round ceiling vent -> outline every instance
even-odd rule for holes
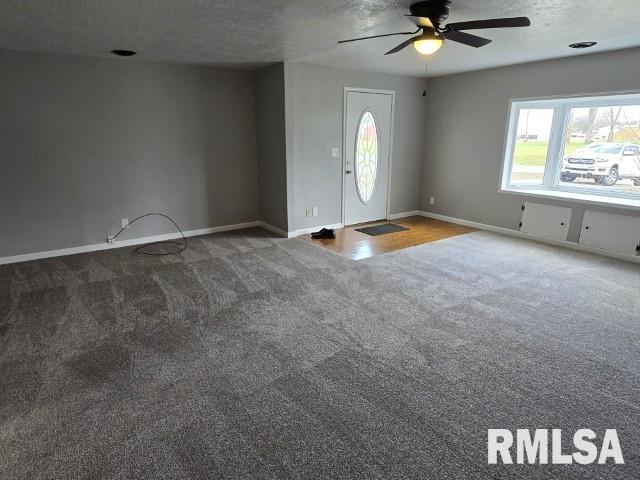
[[[579,42],[573,43],[569,45],[570,48],[579,49],[583,49],[590,48],[598,44],[596,43],[598,42],[591,41],[587,41],[589,42]]]
[[[131,50],[121,49],[116,49],[111,51],[111,53],[117,56],[125,57],[129,57],[135,55],[136,55],[137,52]]]

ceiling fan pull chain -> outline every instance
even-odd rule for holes
[[[422,96],[425,97],[427,96],[428,78],[428,56],[425,56],[425,89]]]

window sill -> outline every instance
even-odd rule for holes
[[[585,193],[562,191],[555,190],[531,189],[501,188],[499,192],[513,195],[542,198],[548,198],[609,207],[631,210],[640,211],[640,199],[633,199],[618,197],[609,197]]]

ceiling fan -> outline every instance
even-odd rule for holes
[[[506,18],[471,21],[453,23],[442,26],[440,25],[448,18],[451,4],[451,0],[426,0],[415,3],[410,6],[410,14],[405,16],[419,28],[414,32],[402,32],[364,37],[341,41],[337,43],[345,43],[390,36],[421,34],[405,41],[389,51],[385,55],[397,53],[412,44],[419,53],[429,55],[439,50],[442,46],[445,40],[449,40],[477,48],[488,45],[492,40],[464,32],[466,30],[521,27],[527,27],[531,25],[529,18],[525,17]]]

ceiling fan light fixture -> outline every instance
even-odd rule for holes
[[[415,35],[421,32],[417,37],[409,38],[384,54],[387,55],[395,54],[412,45],[421,55],[428,56],[433,54],[440,50],[445,40],[477,48],[485,47],[493,41],[465,31],[470,30],[499,29],[506,28],[527,27],[531,26],[531,20],[527,17],[494,18],[490,19],[450,23],[445,25],[442,24],[449,16],[449,12],[452,0],[421,0],[410,5],[410,15],[405,15],[417,28],[416,32],[407,31],[369,36],[338,41],[344,43],[394,36]]]
[[[414,48],[421,54],[427,56],[436,53],[441,48],[443,44],[443,40],[438,38],[430,38],[426,39],[422,39],[416,40],[413,44]]]

